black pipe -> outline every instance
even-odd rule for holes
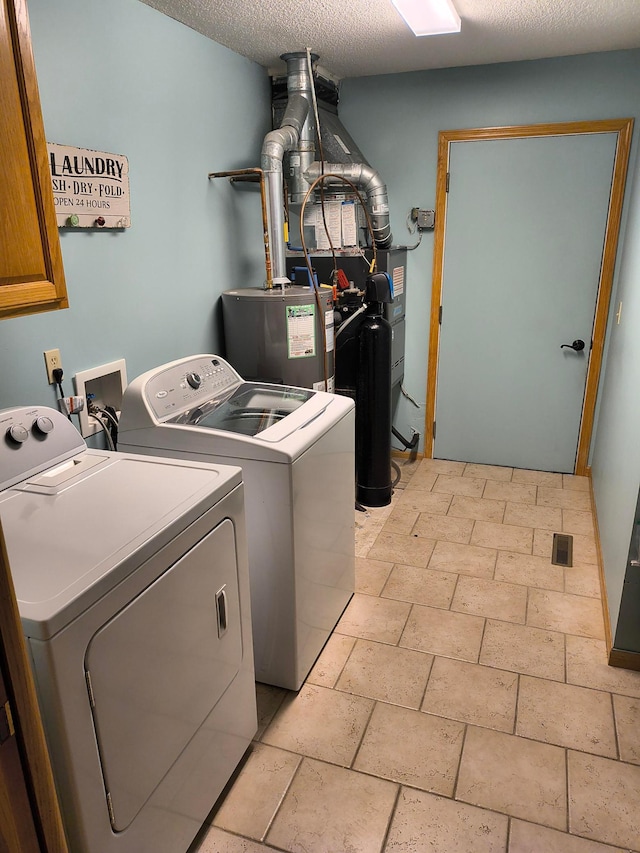
[[[391,324],[383,317],[383,302],[392,302],[391,283],[388,273],[376,273],[368,277],[366,284],[366,310],[359,334],[359,366],[356,390],[356,469],[357,475],[356,500],[366,506],[384,506],[390,503],[392,494],[391,471],[391,355],[392,333]]]
[[[410,442],[407,441],[403,436],[396,428],[392,426],[392,432],[395,437],[400,441],[407,450],[412,450],[416,448],[419,442],[420,434],[415,431]]]

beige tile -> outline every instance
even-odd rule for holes
[[[313,668],[307,677],[306,683],[330,688],[334,687],[352,651],[356,641],[354,637],[337,634],[332,634],[329,638]]]
[[[393,562],[375,560],[361,557],[356,557],[355,564],[355,591],[361,593],[367,594],[375,596],[379,595],[387,580],[393,566]]]
[[[354,511],[355,541],[355,553],[357,557],[366,557],[376,538],[382,529],[387,518],[392,511],[396,501],[392,499],[392,503],[384,507],[376,508],[366,508],[365,512]]]
[[[621,760],[635,764],[640,764],[640,699],[617,695],[613,695],[613,700],[620,753]]]
[[[336,689],[397,705],[418,709],[422,699],[434,656],[421,652],[368,641],[358,640],[354,649],[336,684]]]
[[[448,510],[452,500],[451,495],[420,490],[405,490],[395,506],[399,510],[410,512],[426,512],[445,515]]]
[[[640,673],[614,667],[608,665],[606,647],[603,641],[567,635],[566,640],[567,674],[567,682],[637,698],[640,698]]]
[[[605,845],[542,826],[517,820],[512,820],[508,853],[617,853],[621,849]]]
[[[416,649],[438,655],[442,655],[477,662],[485,621],[480,617],[427,607],[414,605],[399,643],[403,647]]]
[[[584,563],[597,564],[598,560],[594,536],[587,536],[576,534],[571,534],[573,541],[573,564]],[[550,560],[552,555],[553,535],[553,531],[536,529],[534,535],[533,553],[537,555],[543,556]]]
[[[304,760],[267,836],[267,843],[292,853],[327,853],[331,851],[348,851],[352,853],[380,853],[397,794],[397,786],[389,782],[317,761]]]
[[[290,694],[262,738],[264,743],[300,754],[346,766],[351,764],[369,717],[373,703],[368,699],[305,683],[298,694]]]
[[[598,556],[595,538],[593,535],[572,534],[573,538],[573,560],[574,564],[583,563],[598,564]]]
[[[538,488],[538,494],[537,503],[541,506],[552,506],[570,509],[590,512],[592,508],[589,493],[584,491],[576,491],[572,489],[559,489],[542,486]]]
[[[564,638],[562,634],[510,623],[487,620],[479,661],[482,664],[559,681],[564,681]]]
[[[400,457],[393,453],[392,454],[393,460],[397,465],[400,471],[401,478],[396,485],[396,488],[400,489],[404,489],[412,477],[418,470],[420,467],[422,460],[417,458],[413,459],[408,457]]]
[[[604,623],[601,603],[595,599],[548,590],[530,589],[527,616],[527,625],[540,628],[599,639],[604,639]]]
[[[418,472],[422,474],[431,473],[442,474],[456,476],[462,476],[466,467],[467,463],[455,461],[435,459],[423,459]]]
[[[383,526],[382,530],[389,533],[410,534],[419,516],[417,511],[412,512],[396,507],[388,516]]]
[[[355,594],[337,625],[335,629],[337,633],[396,645],[404,629],[411,607],[409,603],[358,594]]]
[[[438,492],[454,495],[465,495],[475,497],[482,497],[486,481],[483,479],[459,476],[452,476],[440,473],[432,490]]]
[[[462,518],[424,513],[420,513],[413,529],[415,535],[429,539],[455,542],[461,544],[469,544],[474,524],[473,519]]]
[[[423,713],[378,702],[375,708],[353,768],[415,787],[449,796],[453,793],[465,728],[463,724]]]
[[[589,478],[585,476],[579,476],[567,474],[563,475],[563,488],[565,489],[584,492],[590,492]]]
[[[354,549],[356,557],[367,557],[370,550],[382,527],[369,529],[359,528],[356,524],[355,531],[355,545]]]
[[[569,827],[571,832],[602,842],[638,850],[640,844],[640,767],[570,750],[568,754],[569,806]]]
[[[262,841],[302,759],[301,756],[265,745],[255,744],[253,750],[215,816],[213,823],[217,827]]]
[[[512,482],[504,483],[492,481],[488,481],[483,496],[484,498],[524,504],[535,505],[537,492],[537,486],[530,484],[516,483]]]
[[[383,531],[377,537],[367,556],[373,559],[426,567],[436,542],[422,537],[390,533]]]
[[[533,555],[543,557],[550,562],[552,558],[553,532],[545,529],[534,529],[534,538],[532,551]]]
[[[397,565],[393,569],[381,594],[383,597],[441,608],[448,609],[452,599],[457,579],[457,575],[451,572],[447,572],[402,565]]]
[[[256,683],[256,699],[257,705],[258,727],[254,740],[259,740],[281,705],[288,694],[287,690],[277,687],[260,683]]]
[[[584,511],[569,509],[562,509],[562,516],[563,520],[562,531],[569,533],[590,536],[594,536],[594,529],[593,516],[591,511]]]
[[[513,551],[521,553],[532,554],[533,529],[526,527],[482,521],[476,521],[471,540],[471,545]]]
[[[490,730],[470,726],[467,732],[456,791],[456,799],[526,819],[538,821],[558,829],[566,829],[566,780],[565,751],[561,748]]]
[[[497,551],[493,549],[445,542],[437,542],[428,565],[430,569],[435,569],[473,576],[492,578],[496,561]]]
[[[455,495],[448,510],[448,515],[463,518],[492,521],[502,523],[504,515],[505,505],[505,501],[488,500],[483,498],[464,496],[466,495]]]
[[[512,482],[533,484],[539,486],[545,486],[555,488],[562,488],[562,474],[549,472],[544,472],[521,469],[514,469]]]
[[[439,475],[437,472],[429,471],[423,471],[419,470],[414,473],[404,489],[405,493],[426,492],[430,492]]]
[[[518,676],[514,673],[447,658],[437,657],[434,661],[422,706],[423,711],[468,723],[511,733],[514,726],[518,681]]]
[[[462,476],[467,476],[495,481],[507,482],[512,479],[513,472],[513,468],[473,463],[467,463]]]
[[[571,594],[584,596],[601,599],[601,587],[599,570],[597,565],[591,564],[584,564],[564,569],[565,581],[565,592]]]
[[[498,580],[560,591],[564,590],[564,571],[562,567],[552,565],[548,558],[537,556],[520,554],[511,552],[499,551],[498,555],[494,577]]]
[[[554,531],[560,531],[562,524],[562,509],[555,507],[546,507],[529,504],[517,503],[508,502],[506,506],[504,521],[505,524],[526,526],[526,527],[547,529]]]
[[[194,853],[264,853],[266,848],[262,844],[234,835],[228,833],[216,827],[211,827],[206,833],[200,845],[195,848]]]
[[[522,676],[520,680],[516,733],[525,737],[613,758],[617,757],[613,717],[610,694],[603,692],[547,680]]]
[[[452,611],[471,614],[524,624],[527,606],[527,590],[525,586],[488,579],[469,577],[459,577],[451,607]]]
[[[424,792],[402,788],[385,849],[391,853],[421,853],[425,851],[449,853],[504,853],[507,838],[508,820],[506,816]]]

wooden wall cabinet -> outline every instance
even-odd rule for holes
[[[68,307],[62,259],[56,220],[46,144],[32,50],[26,0],[0,0],[0,318]]]

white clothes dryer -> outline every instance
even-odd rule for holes
[[[221,356],[204,354],[178,360],[149,371],[131,382],[124,393],[119,429],[119,447],[123,450],[237,465],[242,467],[245,491],[256,680],[298,691],[353,594],[355,557],[354,518],[355,493],[354,402],[348,398],[309,389],[245,381]]]
[[[44,726],[70,849],[76,853],[179,853],[186,850],[248,747],[257,728],[243,490],[240,468],[89,450],[73,425],[61,413],[43,406],[0,411],[0,514],[24,633],[31,659]]]

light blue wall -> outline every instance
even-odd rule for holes
[[[564,121],[632,117],[636,119],[635,140],[640,130],[640,51],[636,50],[547,60],[348,80],[343,84],[340,111],[342,121],[388,185],[395,240],[406,242],[405,218],[411,206],[434,207],[438,134],[439,130]],[[617,326],[610,317],[606,365],[601,382],[591,461],[612,625],[615,632],[640,474],[640,221],[640,165],[636,164],[637,140],[633,143],[612,307],[612,314],[623,301],[622,322]],[[408,309],[405,387],[425,406],[433,237],[426,233],[421,247],[409,255],[407,305]],[[396,425],[408,434],[410,425],[424,432],[424,408],[418,411],[401,398],[396,414]]]
[[[345,80],[341,87],[340,118],[367,158],[387,182],[394,239],[398,244],[415,242],[405,226],[408,211],[415,206],[434,208],[435,200],[438,131],[442,130],[608,118],[638,117],[640,113],[640,51],[636,50],[527,62],[479,66]],[[409,254],[407,280],[407,334],[404,388],[423,406],[419,411],[407,400],[400,398],[395,417],[396,426],[408,437],[411,426],[423,435],[432,272],[433,232],[425,232],[421,246]]]
[[[163,361],[201,351],[221,350],[218,294],[229,287],[261,284],[264,278],[259,199],[254,190],[233,190],[226,181],[207,182],[207,172],[257,165],[262,139],[270,123],[268,77],[263,69],[135,0],[29,0],[32,34],[47,138],[51,141],[127,155],[130,166],[132,228],[116,233],[63,232],[61,238],[71,309],[0,322],[0,407],[34,403],[55,405],[55,392],[45,381],[42,350],[60,347],[69,394],[74,372],[124,356],[130,378]],[[348,80],[343,83],[340,118],[388,185],[395,242],[412,242],[404,224],[410,207],[434,207],[438,130],[640,115],[640,50],[614,53]],[[609,358],[602,386],[600,413],[593,449],[593,477],[614,627],[640,473],[640,405],[635,401],[640,380],[640,279],[640,178],[637,174],[628,215],[614,303],[623,300],[623,323],[612,327]],[[419,249],[409,254],[406,389],[425,406],[433,235],[427,232]],[[423,434],[425,413],[401,398],[396,415],[397,426],[408,436],[410,425]],[[631,175],[638,173],[633,145]]]
[[[71,377],[77,372],[124,356],[130,378],[160,363],[189,354],[220,350],[218,294],[241,284],[261,285],[264,279],[260,201],[258,188],[233,189],[225,178],[208,182],[208,172],[259,165],[262,138],[270,126],[270,88],[266,70],[135,0],[28,0],[33,42],[46,134],[49,141],[123,154],[129,158],[132,227],[122,232],[61,232],[61,242],[70,303],[70,309],[0,322],[0,407],[36,404],[55,405],[54,386],[47,385],[42,352],[57,346],[61,351],[67,393],[72,393]]]
[[[640,333],[640,194],[640,161],[629,177],[632,182],[626,235],[619,266],[619,286],[613,302],[614,311],[622,301],[621,323],[612,322],[609,334],[609,352],[602,387],[600,415],[593,448],[592,475],[597,508],[612,626],[615,632],[635,508],[640,482]]]

